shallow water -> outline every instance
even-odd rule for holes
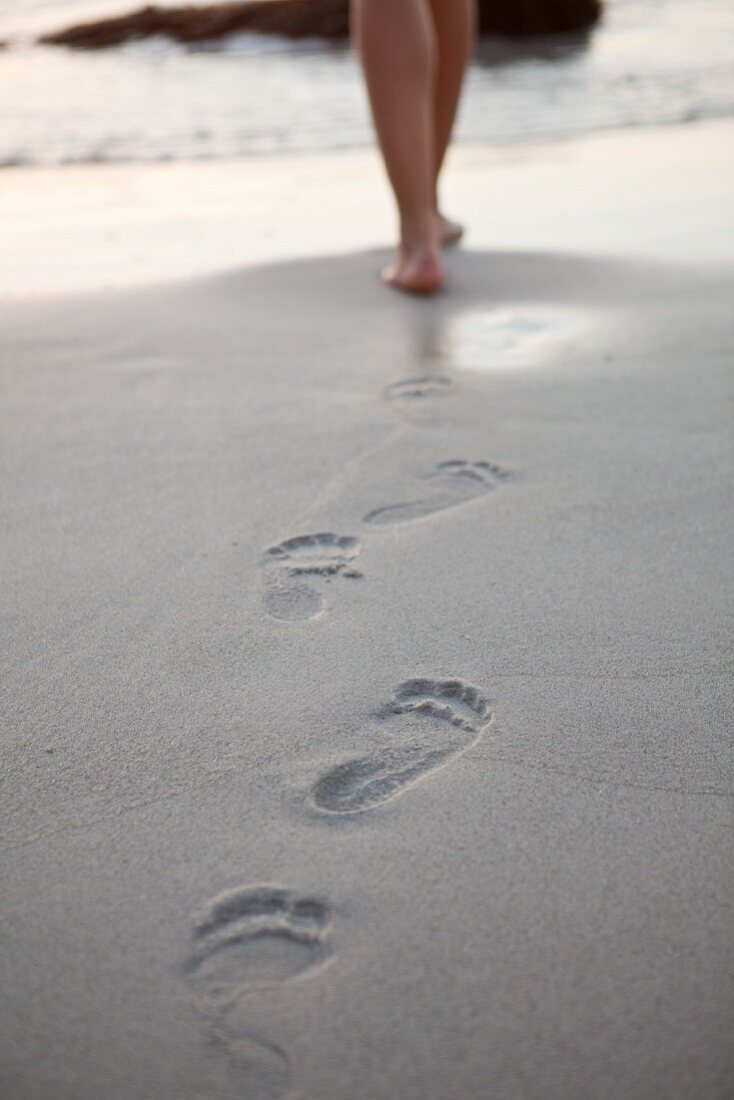
[[[373,140],[354,54],[345,46],[330,47],[314,41],[295,44],[269,38],[239,35],[217,45],[190,49],[158,39],[91,54],[35,45],[32,36],[80,20],[132,9],[136,0],[0,0],[0,35],[10,43],[0,54],[0,161],[1,165],[226,157],[297,150],[314,151],[360,146]],[[734,114],[734,14],[727,0],[608,0],[605,21],[588,39],[508,45],[497,41],[482,42],[471,68],[457,136],[462,142],[507,142],[554,139],[611,128],[658,125]]]

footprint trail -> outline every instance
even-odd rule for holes
[[[414,715],[418,742],[400,745],[390,744],[376,754],[350,760],[331,769],[317,780],[311,791],[312,803],[319,812],[336,815],[357,814],[373,809],[399,794],[476,743],[492,719],[489,703],[477,689],[457,679],[447,680],[411,679],[396,687],[392,700],[379,713],[380,718],[388,720],[398,715]]]
[[[269,614],[275,618],[290,621],[311,619],[321,612],[325,603],[324,591],[334,577],[356,579],[363,575],[351,565],[361,550],[357,539],[327,532],[291,538],[265,551],[263,562],[265,577],[264,605]]]
[[[470,461],[455,459],[442,462],[431,472],[421,479],[426,486],[427,491],[409,500],[383,506],[367,513],[363,518],[364,523],[383,525],[394,525],[417,520],[459,505],[491,491],[510,477],[510,472],[495,464],[485,461]]]

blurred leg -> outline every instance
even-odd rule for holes
[[[434,24],[438,53],[436,71],[434,109],[434,208],[440,220],[440,233],[445,244],[461,237],[462,227],[439,214],[438,186],[439,176],[452,131],[459,102],[465,70],[472,51],[476,34],[476,0],[428,0]]]
[[[438,231],[435,207],[437,152],[434,119],[437,64],[437,43],[431,10],[427,0],[353,0],[352,21],[355,43],[361,59],[378,139],[398,207],[400,222],[400,244],[394,265],[383,273],[385,280],[406,290],[429,293],[440,288],[443,282],[443,273],[438,252]]]

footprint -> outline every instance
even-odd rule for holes
[[[323,587],[338,575],[349,578],[360,578],[362,574],[350,566],[360,551],[356,538],[328,533],[320,533],[291,538],[267,550],[264,555],[265,579],[265,606],[270,615],[281,620],[305,620],[313,617],[321,611],[324,604]]]
[[[236,1095],[245,1097],[249,1100],[281,1100],[290,1093],[291,1076],[289,1059],[286,1053],[278,1046],[247,1032],[229,1031],[227,1024],[212,1029],[209,1034],[211,1053],[218,1055],[219,1066],[211,1067],[208,1073],[207,1092],[200,1095],[200,1100],[209,1100],[214,1095]]]
[[[209,1002],[227,1003],[248,988],[288,981],[324,962],[331,953],[328,938],[330,911],[326,903],[317,898],[299,896],[289,890],[267,887],[236,889],[219,895],[210,901],[196,917],[194,931],[194,949],[185,967],[192,989]]]
[[[437,717],[466,732],[478,734],[491,720],[492,716],[489,703],[479,690],[458,679],[438,680],[415,678],[402,682],[394,691],[392,699],[381,712],[383,717],[393,714],[422,713]]]
[[[192,993],[192,1002],[202,1021],[210,1052],[220,1056],[207,1069],[207,1095],[243,1095],[252,1100],[280,1100],[289,1093],[291,1076],[288,1055],[278,1046],[252,1033],[253,1008],[245,994],[254,988],[288,982],[330,958],[329,932],[331,916],[329,906],[319,898],[300,895],[278,887],[265,886],[230,890],[214,897],[194,917],[193,950],[184,968]]]
[[[392,400],[408,400],[441,397],[447,395],[456,389],[455,383],[448,377],[444,375],[430,375],[418,378],[407,379],[389,386],[385,389],[385,396]]]
[[[430,473],[421,479],[430,486],[430,493],[408,501],[388,505],[369,512],[364,518],[365,523],[386,525],[403,523],[423,518],[473,499],[492,490],[510,476],[510,472],[492,463],[484,461],[471,462],[457,459],[442,462]]]
[[[340,815],[361,813],[373,809],[397,795],[433,770],[466,750],[477,741],[492,719],[489,703],[477,689],[459,680],[412,679],[398,685],[390,702],[378,714],[383,719],[396,715],[413,714],[433,720],[429,729],[418,723],[420,743],[400,746],[387,746],[376,755],[353,759],[330,770],[315,783],[311,795],[314,806],[323,813]]]

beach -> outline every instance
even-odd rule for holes
[[[201,163],[14,168],[0,177],[9,224],[0,284],[5,506],[3,855],[0,1091],[11,1100],[359,1100],[724,1099],[731,1090],[731,500],[732,124],[716,121],[512,149],[467,146],[454,151],[446,187],[450,212],[468,220],[467,244],[449,255],[447,292],[425,302],[387,291],[376,276],[389,253],[391,213],[374,151]]]
[[[187,162],[19,168],[0,174],[0,200],[6,213],[0,269],[0,293],[13,298],[147,285],[236,268],[242,265],[389,248],[394,230],[394,213],[375,151],[354,150],[337,153],[238,158],[225,162]],[[446,207],[463,215],[469,224],[468,243],[472,248],[542,250],[731,263],[734,231],[732,123],[725,119],[689,125],[591,135],[565,142],[495,146],[457,146],[451,153],[452,170],[445,180]]]

